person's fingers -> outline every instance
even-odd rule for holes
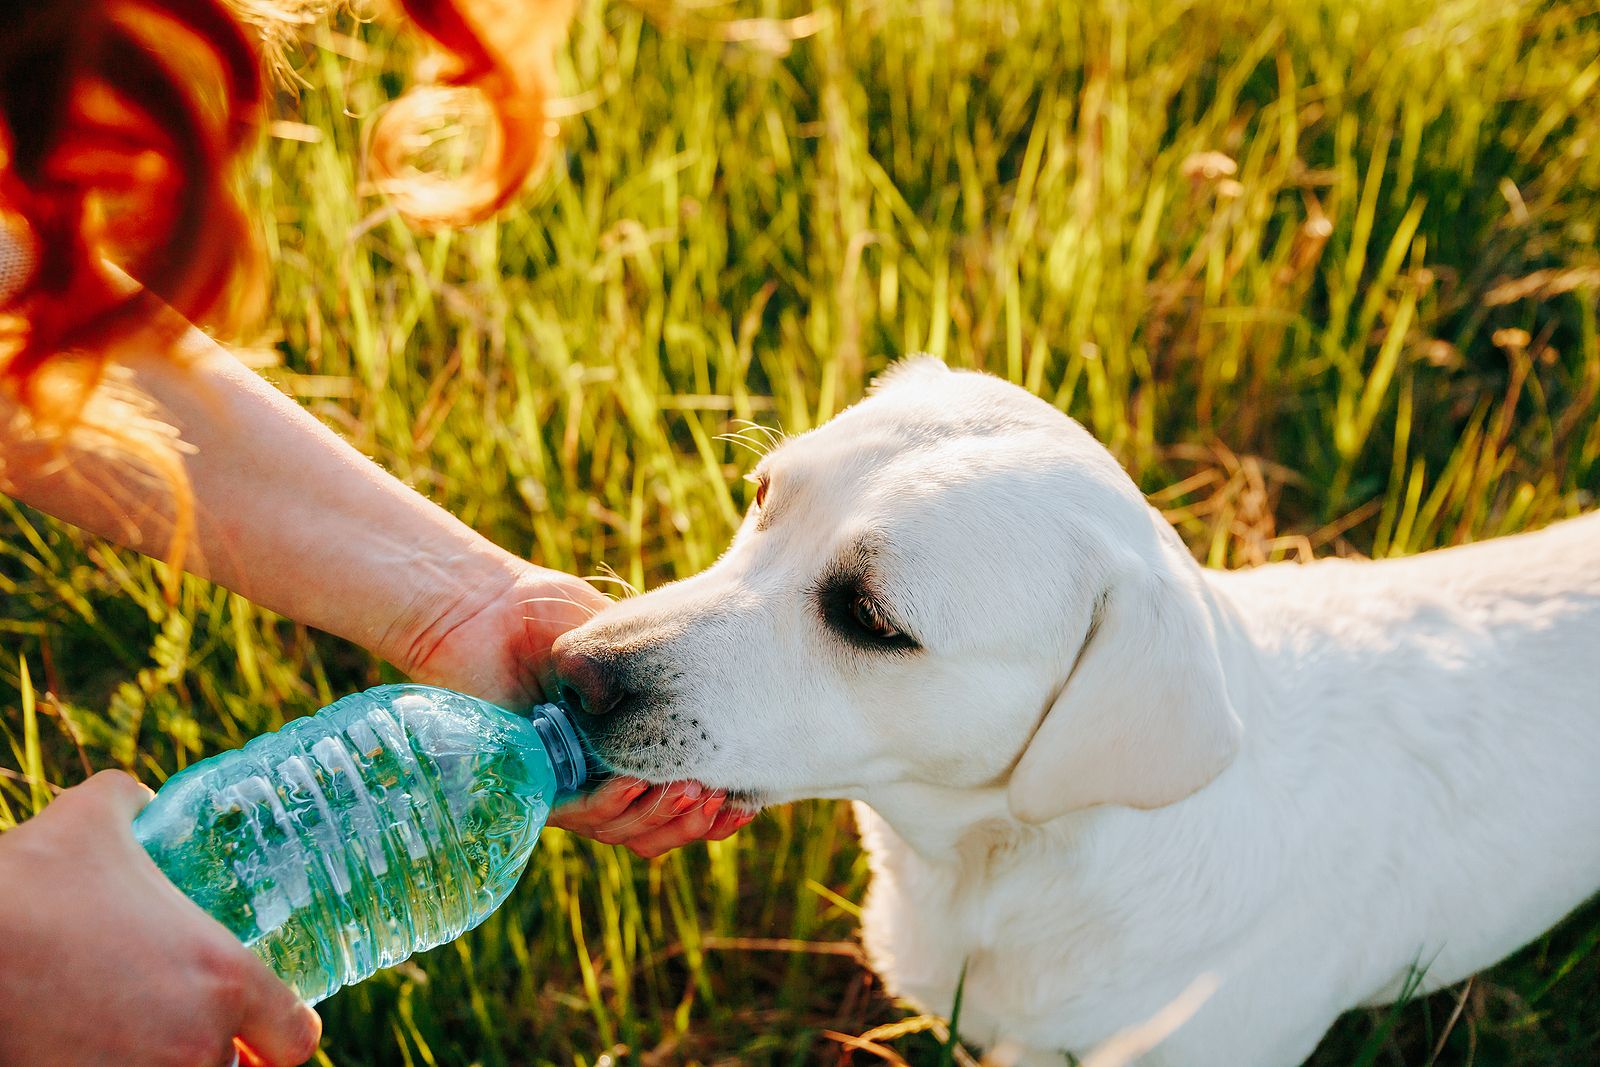
[[[607,784],[590,796],[564,804],[553,824],[584,834],[602,843],[623,845],[643,855],[656,855],[708,835],[715,827],[720,840],[745,823],[734,823],[735,813],[722,814],[727,795],[694,781],[681,781],[662,786],[650,786],[638,779],[628,778]]]
[[[722,794],[717,794],[710,797],[703,806],[686,814],[681,821],[681,825],[672,827],[688,835],[685,841],[700,839],[708,832],[725,806],[727,798]]]
[[[637,799],[627,812],[614,824],[614,829],[629,836],[635,836],[673,824],[681,817],[722,794],[715,792],[708,793],[699,782],[677,782],[658,790],[653,790]]]
[[[736,814],[725,807],[716,814],[704,835],[704,840],[720,840],[727,834],[732,832],[732,821]]]
[[[238,1038],[262,1067],[298,1067],[314,1055],[321,1038],[321,1020],[315,1011],[306,1004],[263,963],[247,951],[238,962],[239,1000],[240,1015],[237,1030]]]
[[[699,807],[670,822],[634,836],[623,842],[629,849],[644,858],[653,858],[703,837],[724,805],[727,798],[719,794],[713,796]]]
[[[655,828],[675,818],[682,803],[686,783],[677,782],[662,786],[652,786],[635,797],[628,807],[603,828],[609,833],[622,835],[635,834]]]
[[[105,770],[95,774],[82,783],[62,793],[56,801],[68,800],[70,804],[92,806],[112,818],[130,821],[148,804],[154,793],[131,776],[121,771]]]
[[[581,831],[606,825],[622,817],[632,803],[649,789],[649,784],[641,779],[626,777],[608,780],[592,793],[575,799],[563,805],[552,818],[552,823],[567,829]]]
[[[590,826],[584,831],[596,841],[606,844],[625,844],[633,837],[652,830],[676,817],[676,808],[681,798],[675,791],[675,786],[652,786],[637,794],[623,811],[609,819]]]
[[[678,799],[673,808],[674,814],[681,815],[693,810],[701,804],[710,795],[699,782],[690,781],[684,783]]]
[[[704,839],[710,841],[719,841],[731,836],[754,820],[756,812],[725,808],[716,815],[711,826],[704,835]]]
[[[654,803],[642,812],[646,824],[650,826],[664,825],[699,805],[706,795],[703,785],[694,781],[672,782],[662,790]],[[643,807],[650,797],[645,797],[635,804],[635,808]]]

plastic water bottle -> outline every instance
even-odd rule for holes
[[[576,733],[560,708],[545,704],[526,718],[449,690],[410,684],[384,686],[350,696],[233,751],[206,759],[174,775],[133,822],[137,838],[176,886],[234,933],[310,1004],[418,952],[450,940],[485,920],[516,884],[556,798],[576,791],[586,777],[586,761]]]

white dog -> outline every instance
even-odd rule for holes
[[[618,770],[660,782],[694,777],[752,806],[812,797],[853,798],[874,873],[864,924],[869,957],[894,993],[947,1014],[966,964],[961,1031],[979,1044],[1009,1038],[1027,1049],[1025,1063],[1058,1064],[1156,1012],[1202,973],[1222,983],[1194,1018],[1141,1063],[1163,1067],[1289,1067],[1304,1060],[1340,1012],[1394,999],[1420,969],[1423,991],[1454,983],[1524,945],[1600,887],[1600,515],[1567,521],[1545,531],[1393,561],[1270,565],[1243,572],[1203,571],[1108,453],[1075,421],[1004,381],[918,359],[890,372],[867,399],[818,430],[784,443],[759,464],[757,500],[728,552],[705,573],[616,605],[557,644],[558,669],[601,755]]]

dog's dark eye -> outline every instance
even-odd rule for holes
[[[903,628],[883,595],[877,591],[871,578],[869,549],[859,548],[821,576],[812,589],[821,620],[832,634],[846,643],[869,653],[915,653],[922,649],[920,642]]]
[[[865,633],[881,641],[892,641],[905,637],[894,625],[887,620],[873,602],[865,596],[856,596],[850,607],[852,619]]]
[[[822,579],[814,589],[823,622],[836,635],[855,647],[874,652],[915,652],[921,647],[917,640],[901,628],[870,589],[858,576],[836,573]]]

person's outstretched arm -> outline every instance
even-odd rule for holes
[[[182,436],[198,525],[185,553],[184,567],[285,616],[351,640],[415,675],[443,671],[488,699],[516,704],[540,698],[548,642],[604,604],[599,594],[578,578],[529,566],[472,531],[439,507],[393,478],[198,331],[189,329],[177,343],[179,358],[147,356],[129,341],[117,359]],[[129,459],[75,454],[62,458],[49,446],[11,441],[6,444],[4,478],[17,498],[101,536],[158,557],[166,557],[173,528],[172,493],[154,472],[130,478]],[[476,657],[472,665],[446,663],[450,632],[531,579],[542,601],[526,605],[528,638],[524,656]]]
[[[550,643],[587,618],[606,600],[579,578],[529,564],[496,546],[374,464],[196,329],[181,336],[181,360],[149,357],[128,341],[116,357],[182,434],[196,511],[196,531],[184,565],[276,612],[356,642],[414,677],[518,708],[550,693]],[[36,443],[0,438],[4,487],[20,500],[111,540],[160,557],[167,552],[172,526],[171,493],[155,476],[130,480],[126,461],[85,454],[66,456]],[[720,798],[691,786],[647,787],[634,780],[619,780],[558,810],[551,822],[651,856],[704,836],[723,837],[739,827],[734,815],[720,812]]]

